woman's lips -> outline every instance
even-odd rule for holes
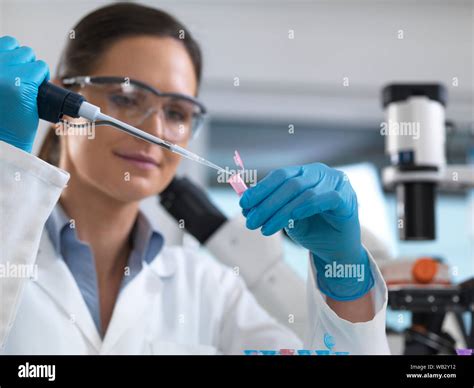
[[[140,153],[118,152],[113,152],[116,156],[130,163],[139,168],[147,170],[158,168],[160,165],[155,159],[148,155]]]

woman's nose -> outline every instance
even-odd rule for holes
[[[163,138],[165,130],[165,123],[162,111],[160,110],[153,110],[147,117],[143,123],[142,126],[145,131],[153,135]]]

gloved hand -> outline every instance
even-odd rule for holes
[[[272,171],[255,186],[248,189],[241,197],[240,204],[247,219],[246,224],[249,229],[261,228],[262,235],[271,235],[284,228],[291,239],[310,251],[317,270],[317,280],[320,291],[336,300],[344,301],[357,299],[367,293],[373,286],[374,282],[367,254],[361,243],[357,198],[345,174],[320,163],[307,165],[284,168]]]
[[[39,121],[37,105],[37,96],[39,87],[45,79],[49,80],[49,70],[46,63],[35,59],[35,55],[32,49],[24,46],[20,47],[16,39],[9,36],[2,36],[0,40],[0,139],[27,152],[31,152]]]

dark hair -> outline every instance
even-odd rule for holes
[[[201,81],[202,65],[201,51],[198,44],[183,24],[169,14],[161,10],[137,4],[127,3],[117,3],[98,9],[87,15],[70,31],[71,35],[61,55],[57,69],[56,75],[59,79],[92,73],[103,53],[114,43],[126,37],[148,35],[174,38],[182,42],[192,61],[198,85]],[[51,127],[43,143],[38,156],[52,165],[58,165],[59,159],[59,140],[53,127]]]

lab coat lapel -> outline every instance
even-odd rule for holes
[[[154,307],[157,303],[157,299],[164,285],[162,280],[173,276],[176,270],[176,265],[174,257],[162,251],[150,264],[143,262],[143,268],[139,274],[130,282],[120,294],[116,303],[110,323],[105,336],[102,348],[102,354],[113,353],[113,348],[122,338],[128,329],[133,328],[140,319],[145,319],[150,322],[153,322],[153,317],[146,316],[153,314],[160,314]],[[138,337],[142,336],[146,336],[146,333],[139,333]]]
[[[157,295],[161,287],[161,281],[159,277],[152,274],[145,263],[142,271],[120,292],[114,308],[113,314],[106,332],[101,352],[102,354],[113,353],[113,347],[118,342],[128,329],[132,328],[139,320],[143,320],[146,313],[151,311],[154,299],[152,295]],[[145,333],[138,333],[140,338]]]
[[[101,339],[88,309],[76,282],[63,259],[57,255],[47,233],[43,232],[37,257],[38,273],[37,283],[55,302],[60,308],[69,318],[72,324],[76,325],[96,350],[99,351],[101,346]]]

